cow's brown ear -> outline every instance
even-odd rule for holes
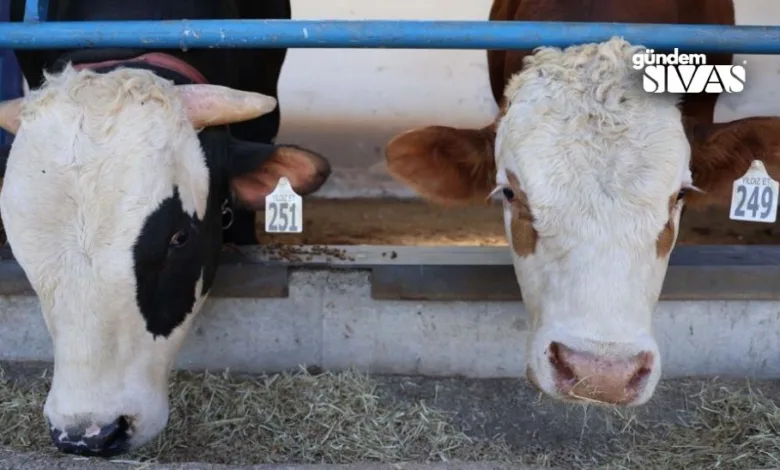
[[[296,193],[303,196],[316,192],[329,178],[331,171],[330,164],[326,158],[310,150],[291,145],[273,145],[232,139],[230,155],[224,163],[230,182],[231,189],[244,208],[261,211],[265,206],[265,197],[275,189],[281,177],[287,177]]]
[[[693,184],[704,191],[703,195],[691,194],[697,198],[701,198],[726,200],[730,198],[733,182],[742,176],[748,169],[753,160],[761,160],[774,180],[780,179],[780,117],[751,117],[724,123],[713,123],[707,124],[690,122],[686,123],[686,131],[691,147],[691,170],[693,177]]]
[[[494,151],[495,129],[493,125],[481,129],[473,130],[434,126],[411,130],[394,137],[386,146],[386,161],[389,172],[393,178],[405,184],[427,200],[444,205],[462,205],[472,203],[483,203],[495,186],[495,168]]]

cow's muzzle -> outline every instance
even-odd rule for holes
[[[56,447],[62,452],[84,456],[111,457],[125,452],[129,447],[129,440],[131,432],[128,419],[123,416],[109,424],[102,426],[92,423],[69,427],[64,430],[51,428],[51,437]]]

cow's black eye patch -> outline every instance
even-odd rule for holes
[[[191,216],[183,210],[178,188],[175,188],[172,196],[163,201],[161,205],[147,217],[133,249],[134,268],[137,285],[136,297],[140,310],[146,321],[147,329],[152,335],[167,337],[176,327],[180,325],[192,310],[196,299],[196,285],[202,274],[204,262],[201,237],[199,228],[201,221]]]

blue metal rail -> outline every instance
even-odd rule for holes
[[[26,22],[0,23],[0,49],[33,49],[111,47],[146,47],[180,49],[206,48],[366,48],[439,49],[530,49],[542,45],[563,47],[575,44],[604,41],[613,36],[621,36],[630,42],[658,49],[670,49],[677,47],[688,52],[720,52],[766,54],[780,54],[780,26],[736,26],[602,23],[528,22],[448,21],[372,20],[361,21],[257,20],[201,20],[82,22],[39,22],[46,10],[37,2],[28,2]]]

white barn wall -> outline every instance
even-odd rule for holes
[[[388,196],[411,196],[410,192],[392,182],[384,170],[383,159],[384,143],[397,132],[423,125],[482,126],[490,121],[497,109],[490,92],[485,50],[300,49],[290,49],[280,80],[280,102],[282,109],[282,123],[278,141],[305,145],[330,157],[334,167],[333,176],[319,194],[324,197]],[[292,0],[293,19],[398,19],[485,20],[493,0]],[[716,110],[716,121],[759,114],[780,114],[780,56],[751,56],[739,55],[734,58],[735,64],[747,60],[747,88],[742,94],[721,97]],[[780,0],[736,0],[737,24],[780,24]]]

